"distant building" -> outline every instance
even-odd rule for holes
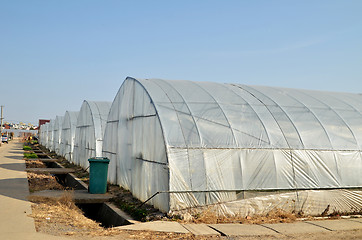
[[[39,127],[44,124],[48,122],[50,122],[50,120],[44,119],[39,119],[39,122],[38,127]]]
[[[50,120],[46,119],[39,119],[39,123],[37,128],[34,129],[38,130],[38,134],[39,134],[40,126],[46,123],[50,122]]]

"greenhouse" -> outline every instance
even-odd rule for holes
[[[73,157],[74,163],[83,167],[83,168],[87,168],[89,166],[88,159],[92,157],[102,157],[102,150],[103,136],[106,123],[110,107],[111,107],[111,102],[104,102],[84,101],[79,112],[76,125],[75,134]]]
[[[271,206],[307,212],[322,211],[329,205],[339,210],[362,209],[362,194],[359,190],[362,186],[362,94],[338,93],[221,83],[182,81],[169,81],[157,79],[136,79],[128,77],[120,88],[110,109],[103,141],[103,155],[111,160],[109,170],[109,181],[130,190],[134,196],[166,212],[180,211],[194,207],[217,205],[223,212],[248,214],[262,212]],[[90,114],[94,111],[88,102],[84,102],[78,119],[76,138],[87,139],[82,131],[92,124]],[[78,146],[86,146],[92,152],[79,154],[83,159],[100,154],[95,152],[95,140],[91,140],[91,144],[80,142]]]
[[[60,154],[61,136],[62,134],[62,129],[63,117],[61,116],[56,116],[53,127],[53,151],[54,151],[58,154]]]
[[[46,148],[48,148],[50,151],[54,151],[53,146],[53,132],[54,124],[55,120],[53,119],[51,119],[48,126],[47,133],[47,140],[46,145],[47,143]]]
[[[75,136],[75,132],[77,120],[79,112],[66,111],[66,112],[63,119],[62,128],[61,142],[60,151],[60,155],[61,155],[67,159],[68,161],[72,161],[73,155],[74,144]]]
[[[47,145],[48,133],[48,129],[49,123],[46,123],[40,126],[40,138],[39,140],[41,145],[45,146]]]
[[[45,141],[45,136],[46,138],[44,131],[45,133],[45,126],[46,128],[45,124],[41,125],[39,127],[39,143],[42,145],[44,145]]]
[[[44,146],[48,146],[50,139],[49,133],[50,131],[50,122],[49,122],[44,125],[46,126],[45,129],[44,133],[45,137],[44,142]]]

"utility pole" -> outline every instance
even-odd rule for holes
[[[0,147],[2,143],[2,133],[3,119],[3,110],[4,106],[2,104],[1,106],[1,119],[0,117],[1,121],[0,130],[0,136],[1,138],[0,143]]]

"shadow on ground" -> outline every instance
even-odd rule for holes
[[[0,182],[0,197],[4,196],[20,200],[27,201],[27,198],[29,194],[27,178],[11,178],[7,179],[1,179]]]
[[[0,164],[0,168],[9,169],[7,170],[21,171],[25,171],[25,167],[24,163],[10,163],[8,164]]]
[[[18,160],[22,160],[23,162],[23,159],[24,161],[23,156],[17,156],[11,155],[13,156],[4,156],[4,158],[14,159]]]
[[[9,153],[15,154],[19,154],[23,155],[24,151],[22,150],[18,150],[14,151],[9,151]]]

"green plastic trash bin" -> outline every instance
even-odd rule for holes
[[[90,166],[89,187],[88,189],[89,193],[94,194],[102,194],[106,193],[107,187],[107,183],[108,165],[110,160],[106,158],[90,158],[92,159],[88,159]]]

